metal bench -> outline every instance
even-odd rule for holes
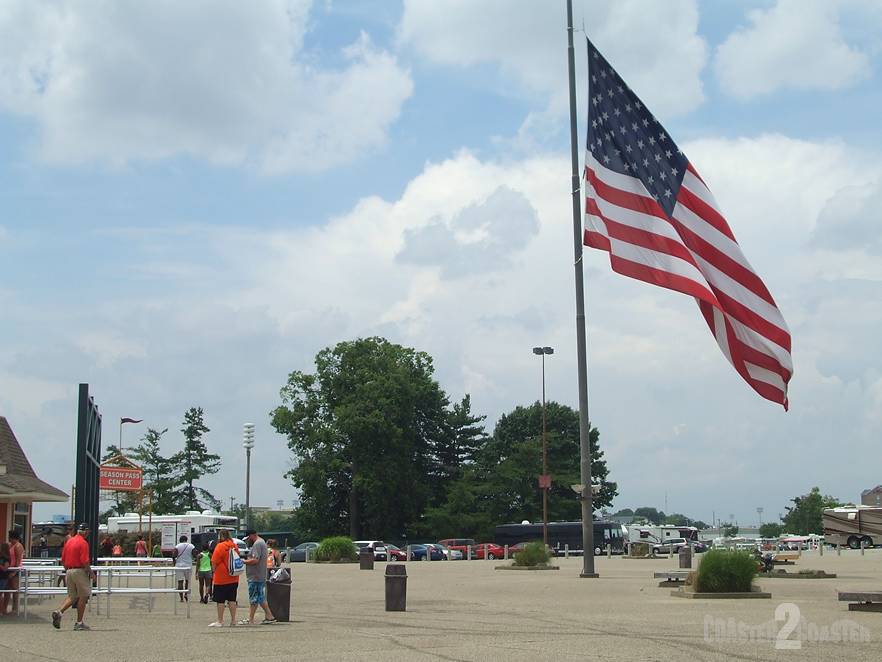
[[[882,612],[882,591],[838,591],[838,600],[851,603],[848,606],[849,611]]]
[[[682,584],[687,578],[690,571],[688,570],[675,570],[671,571],[653,572],[653,578],[658,579],[664,579],[659,583],[659,587],[668,587]]]

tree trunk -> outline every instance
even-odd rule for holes
[[[355,487],[355,473],[353,470],[352,481],[349,497],[350,527],[350,537],[354,540],[360,539],[359,514],[359,508],[357,491]]]

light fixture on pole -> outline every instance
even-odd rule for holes
[[[551,485],[550,477],[548,473],[547,454],[546,413],[545,386],[545,356],[553,354],[553,348],[547,347],[533,347],[533,353],[542,357],[542,463],[543,465],[542,474],[539,478],[539,485],[542,490],[543,498],[543,540],[544,544],[548,545],[548,491]]]
[[[243,426],[243,446],[246,451],[246,494],[245,511],[246,529],[251,529],[250,498],[250,466],[251,450],[254,446],[254,424],[246,422]]]

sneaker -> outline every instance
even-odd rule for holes
[[[224,626],[222,622],[213,622],[207,627],[222,627]]]
[[[87,631],[92,629],[89,626],[84,623],[75,623],[73,629],[76,631]]]
[[[62,616],[61,612],[56,610],[52,612],[51,616],[52,618],[52,624],[55,629],[60,629],[61,620]]]
[[[247,619],[242,619],[238,621],[238,625],[242,625],[246,626],[248,625],[252,625],[252,623]]]
[[[260,623],[264,625],[269,624],[274,624],[278,622],[275,618],[270,619],[266,618]]]

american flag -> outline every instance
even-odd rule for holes
[[[586,196],[585,245],[609,252],[612,269],[621,274],[695,297],[704,318],[724,355],[748,384],[763,397],[788,407],[787,386],[792,374],[791,337],[785,321],[768,290],[744,256],[730,228],[701,177],[664,128],[604,58],[588,40],[590,90],[585,174]]]

